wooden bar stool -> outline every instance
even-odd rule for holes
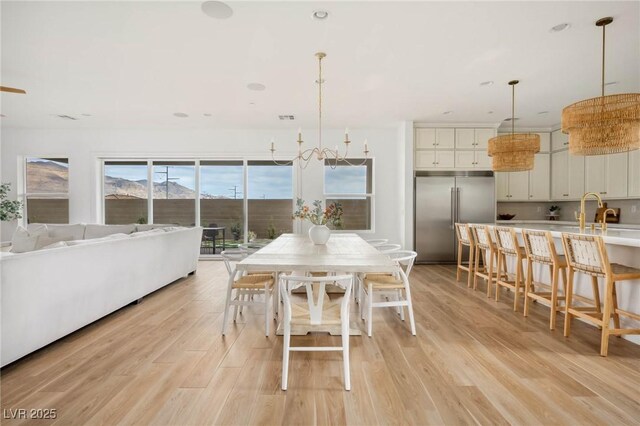
[[[565,300],[565,296],[558,296],[559,275],[562,277],[563,290],[563,294],[566,294],[567,272],[567,263],[565,257],[557,254],[554,241],[551,233],[547,231],[529,230],[523,230],[523,235],[524,245],[527,257],[527,274],[525,286],[524,303],[524,317],[528,316],[529,304],[530,300],[536,300],[548,302],[550,305],[550,331],[555,329],[557,311],[559,310],[558,305],[559,300]],[[533,264],[548,266],[551,279],[551,285],[534,280]],[[541,286],[545,290],[550,288],[550,291],[537,291]]]
[[[491,297],[491,288],[497,277],[496,271],[498,251],[496,244],[492,239],[489,225],[484,225],[474,224],[469,226],[475,242],[475,251],[474,256],[475,260],[474,269],[474,279],[473,288],[477,290],[477,285],[478,277],[483,278],[487,283],[487,297]],[[480,260],[482,260],[482,266],[480,266]]]
[[[620,315],[640,321],[640,315],[619,309],[617,302],[616,283],[620,281],[640,279],[640,269],[630,267],[614,263],[610,263],[604,242],[601,236],[562,233],[562,238],[568,263],[569,273],[566,296],[565,311],[564,336],[569,337],[572,317],[577,316],[593,323],[602,328],[600,356],[607,356],[608,349],[609,335],[640,334],[640,329],[621,328],[620,321]],[[573,292],[574,276],[579,273],[591,276],[594,293],[594,306],[574,306],[573,301]],[[598,278],[603,278],[605,283],[604,299],[602,309],[600,308]],[[614,328],[609,327],[613,317]]]
[[[514,290],[514,311],[517,311],[518,305],[518,300],[521,293],[525,293],[523,284],[524,274],[522,264],[526,256],[524,247],[520,246],[514,229],[509,227],[500,227],[496,226],[495,231],[496,243],[498,250],[496,289],[495,300],[499,300],[500,286]],[[509,273],[506,262],[506,257],[514,258],[516,262],[515,269],[515,274]],[[514,280],[510,280],[511,276],[513,276]]]
[[[472,286],[473,271],[475,246],[473,237],[468,224],[455,223],[455,227],[458,240],[457,267],[456,281],[460,282],[461,270],[467,271],[468,275],[468,287]],[[463,252],[463,246],[469,247],[469,251],[468,266],[464,266],[462,263]]]

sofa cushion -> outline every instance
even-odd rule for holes
[[[67,236],[61,237],[52,237],[46,234],[39,235],[36,243],[35,250],[39,250],[60,242],[65,242],[71,240],[71,237]]]
[[[168,224],[139,224],[137,225],[136,226],[136,232],[143,232],[155,229],[169,227],[175,226],[176,225]]]
[[[84,239],[89,239],[100,238],[114,234],[130,234],[136,231],[136,224],[113,225],[87,224],[85,230]]]
[[[131,235],[122,233],[118,233],[116,234],[112,234],[105,237],[99,238],[80,240],[75,240],[67,241],[66,244],[67,246],[71,246],[89,244],[97,243],[114,240],[122,239],[126,239],[131,237]]]
[[[153,229],[145,231],[138,232],[131,234],[131,237],[141,237],[143,236],[157,234],[166,232],[161,228],[156,228],[158,229]]]
[[[32,251],[36,249],[39,236],[47,236],[47,226],[43,224],[44,225],[34,226],[29,230],[28,230],[21,226],[18,226],[12,237],[12,241],[11,252],[16,253],[20,253]]]
[[[38,249],[41,250],[45,250],[54,248],[58,248],[67,247],[67,242],[65,241],[57,241],[57,242],[47,245],[41,248]]]
[[[60,240],[64,239],[75,240],[79,240],[84,239],[85,229],[86,225],[81,223],[82,224],[74,224],[70,225],[66,224],[46,224],[49,232],[49,237],[56,238]]]

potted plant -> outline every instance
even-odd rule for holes
[[[23,205],[21,201],[7,199],[11,184],[5,183],[0,184],[0,221],[9,221],[22,218],[21,210]]]
[[[298,198],[296,202],[296,210],[293,215],[294,219],[308,220],[313,225],[309,230],[309,237],[314,244],[321,245],[326,244],[330,236],[330,230],[327,225],[331,225],[337,228],[342,227],[342,217],[343,211],[341,203],[333,203],[329,205],[324,209],[322,207],[322,201],[316,199],[312,204],[312,208],[306,205],[303,199]]]
[[[237,241],[240,239],[242,232],[242,228],[239,222],[235,222],[237,223],[232,224],[231,229],[230,227],[232,235],[235,241]]]
[[[557,219],[559,216],[560,206],[556,205],[552,205],[549,209],[549,216],[548,214],[549,220],[557,220]]]

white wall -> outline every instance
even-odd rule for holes
[[[98,222],[100,218],[100,203],[99,186],[100,182],[99,157],[141,156],[146,157],[196,157],[200,156],[237,157],[256,159],[270,159],[269,146],[271,138],[275,138],[277,151],[287,157],[295,155],[295,130],[212,130],[192,129],[170,130],[147,130],[133,129],[125,130],[13,129],[3,128],[0,151],[2,182],[11,182],[15,193],[18,185],[19,163],[24,156],[69,157],[69,168],[70,222]],[[399,148],[401,132],[396,128],[351,129],[350,138],[353,142],[350,152],[355,156],[363,151],[362,141],[367,138],[372,156],[375,160],[375,233],[366,234],[365,238],[388,238],[394,242],[404,243],[404,229],[400,219],[404,214],[404,197],[400,189],[405,171],[402,167],[404,150]],[[300,171],[299,195],[308,200],[321,199],[323,195],[323,179],[321,163],[314,159],[307,169]],[[328,146],[342,145],[344,130],[324,129],[323,139]],[[15,221],[2,224],[0,237],[3,242],[9,240],[16,225]],[[303,129],[307,148],[315,143],[315,131]]]

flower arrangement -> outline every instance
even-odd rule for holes
[[[293,215],[294,219],[308,220],[315,225],[331,225],[338,229],[342,227],[342,221],[343,209],[341,203],[330,203],[324,210],[322,207],[322,201],[316,199],[312,204],[312,208],[305,204],[304,200],[300,198],[297,198],[296,205],[296,210]]]

